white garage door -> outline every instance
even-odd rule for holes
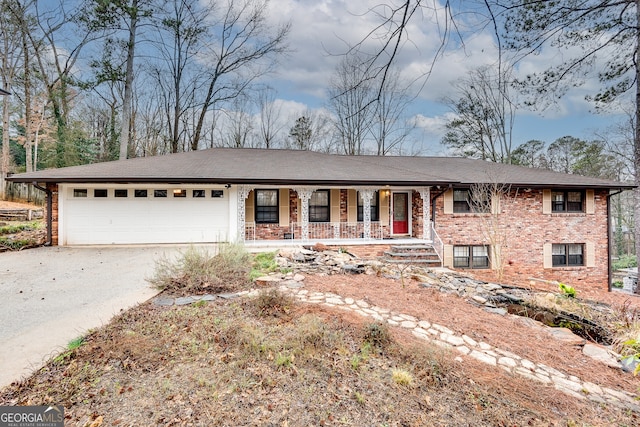
[[[229,198],[226,189],[210,187],[182,187],[178,188],[162,187],[102,187],[64,186],[60,194],[64,200],[60,204],[60,226],[63,230],[61,243],[65,245],[96,244],[190,243],[217,242],[227,241],[229,229]]]

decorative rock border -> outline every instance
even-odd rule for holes
[[[632,394],[599,386],[542,364],[537,364],[529,360],[481,341],[479,342],[466,335],[457,335],[447,327],[411,316],[368,304],[366,301],[342,297],[333,293],[311,292],[305,289],[293,288],[283,285],[279,290],[292,296],[302,302],[312,304],[321,304],[328,307],[349,311],[397,327],[408,329],[418,338],[442,347],[453,350],[486,364],[498,367],[514,375],[519,375],[531,380],[554,386],[558,390],[575,398],[613,405],[640,413],[640,405]],[[255,294],[260,291],[253,290],[249,295]],[[463,360],[458,356],[456,360]]]
[[[534,362],[481,341],[477,341],[466,335],[459,335],[445,326],[423,320],[407,314],[394,312],[388,309],[371,305],[365,301],[341,296],[333,293],[313,292],[303,288],[303,282],[291,279],[280,283],[278,289],[303,303],[323,305],[330,308],[348,311],[381,322],[385,322],[390,326],[403,328],[411,331],[413,335],[422,340],[461,353],[455,360],[462,361],[462,356],[469,357],[486,364],[500,368],[513,375],[518,375],[533,381],[552,386],[563,393],[578,399],[607,404],[640,413],[640,405],[633,394],[601,386],[564,373],[546,365]],[[233,293],[173,298],[157,297],[152,302],[158,306],[187,305],[203,301],[227,300],[243,297],[254,297],[268,287]]]

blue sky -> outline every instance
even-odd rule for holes
[[[271,19],[274,23],[289,19],[293,22],[290,37],[291,53],[280,61],[279,72],[268,76],[267,82],[278,90],[277,98],[285,113],[294,116],[308,109],[321,109],[325,106],[328,82],[348,43],[357,43],[378,23],[368,10],[380,4],[379,0],[270,0]],[[426,82],[419,77],[430,69],[441,36],[435,18],[442,22],[442,17],[425,9],[420,19],[414,19],[409,28],[409,38],[404,44],[397,63],[405,78],[418,81],[411,94],[417,96],[409,113],[418,117],[419,128],[413,137],[424,146],[423,154],[430,155],[445,154],[439,142],[443,133],[442,126],[452,113],[441,101],[444,96],[452,96],[452,83],[466,75],[467,71],[481,65],[493,64],[496,57],[492,35],[488,32],[475,32],[466,35],[463,48],[459,45],[450,47],[436,62]],[[622,112],[613,107],[605,114],[593,114],[594,106],[584,100],[585,94],[592,93],[600,86],[595,79],[586,81],[582,87],[571,90],[554,105],[542,111],[534,112],[522,110],[515,121],[514,146],[535,138],[551,143],[559,137],[569,135],[585,139],[593,139],[596,132],[604,130],[625,118]],[[527,58],[518,65],[517,73],[524,75],[529,72],[543,70],[569,53],[547,48],[537,56]],[[370,38],[365,44],[374,50],[380,41]],[[465,19],[476,19],[477,15],[469,14]],[[459,21],[463,26],[471,22]]]

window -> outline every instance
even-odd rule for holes
[[[222,198],[224,197],[224,193],[223,190],[211,190],[211,197],[214,198]]]
[[[464,213],[471,212],[470,197],[470,190],[454,190],[453,197],[453,209],[454,213]]]
[[[134,192],[134,197],[139,198],[146,198],[148,195],[148,193],[146,189],[135,189]]]
[[[161,190],[158,189],[154,190],[154,197],[157,198],[166,198],[167,196],[167,190]]]
[[[370,217],[371,221],[379,221],[379,211],[378,207],[379,203],[379,193],[376,191],[370,202],[370,213],[371,211]],[[363,212],[364,201],[362,197],[360,192],[358,192],[357,199],[357,221],[361,222],[364,221],[364,217]]]
[[[173,197],[176,198],[186,198],[187,192],[185,189],[174,189],[173,192]]]
[[[551,201],[552,207],[552,212],[583,212],[583,192],[579,191],[552,191]]]
[[[87,197],[87,189],[73,189],[73,197]]]
[[[465,213],[478,212],[485,213],[490,212],[491,202],[483,192],[477,193],[474,195],[470,189],[461,189],[459,190],[454,190],[453,197],[453,213]]]
[[[569,266],[584,266],[584,244],[552,244],[552,264],[554,267]]]
[[[205,190],[198,189],[196,190],[192,190],[192,197],[195,198],[204,198],[205,196]]]
[[[108,197],[108,190],[106,189],[94,189],[94,198],[104,198]]]
[[[330,222],[329,190],[319,190],[314,192],[313,192],[309,202],[309,222]]]
[[[115,189],[114,194],[115,197],[120,198],[124,198],[128,197],[128,189]]]
[[[454,268],[472,268],[476,269],[489,268],[489,259],[488,246],[478,245],[480,246],[454,246]]]
[[[257,189],[255,192],[255,219],[256,223],[279,223],[278,200],[278,190],[274,189]]]

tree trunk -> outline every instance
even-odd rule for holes
[[[0,176],[0,200],[6,199],[6,183],[5,179],[9,171],[10,159],[10,150],[9,143],[10,145],[9,130],[9,101],[8,96],[3,96],[3,114],[2,137],[2,154]]]
[[[636,255],[636,260],[640,254],[640,167],[640,61],[640,33],[640,28],[636,33],[635,63],[636,83],[636,96],[634,132],[634,165],[635,185],[637,186],[634,191],[635,199],[634,208],[635,206],[634,219]],[[636,0],[636,25],[640,24],[640,0]],[[640,295],[640,285],[636,289],[636,293]]]
[[[24,84],[25,124],[25,135],[24,146],[26,158],[26,172],[33,172],[32,141],[31,130],[32,126],[31,119],[32,121],[31,109],[32,111],[31,102],[30,68],[30,63],[29,50],[27,44],[27,39],[26,30],[23,29],[22,37],[24,69]]]
[[[135,49],[135,43],[138,19],[137,15],[138,11],[138,0],[132,0],[130,15],[129,40],[127,48],[127,57],[125,77],[125,82],[122,117],[120,140],[120,145],[119,160],[123,160],[127,158],[130,135],[132,94],[133,82],[133,65]]]

